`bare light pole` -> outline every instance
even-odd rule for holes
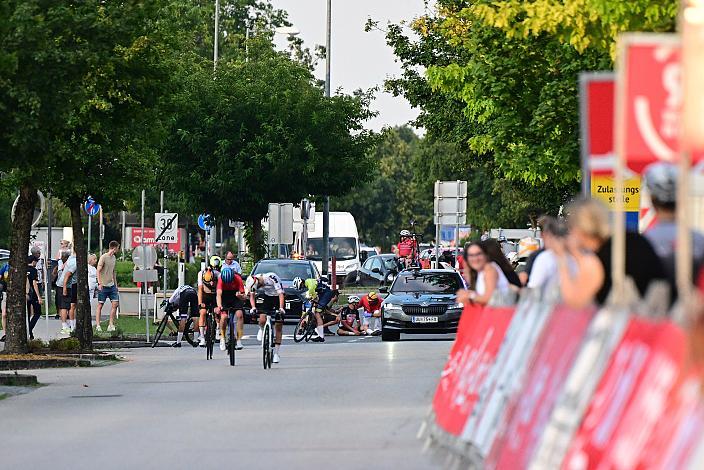
[[[326,61],[325,84],[324,92],[326,98],[330,98],[331,78],[331,0],[327,0],[326,36]],[[322,275],[328,275],[329,251],[329,196],[325,195],[323,209],[323,236],[322,259]]]
[[[215,0],[215,13],[214,36],[214,49],[213,53],[214,63],[214,69],[216,68],[218,60],[219,48],[219,22],[220,4],[220,0]]]

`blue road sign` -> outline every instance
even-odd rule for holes
[[[201,229],[206,231],[210,229],[210,224],[209,226],[208,220],[210,216],[206,214],[200,214],[198,217],[197,221],[198,225]]]
[[[89,199],[84,202],[84,210],[88,216],[94,216],[98,214],[100,210],[101,206],[91,198],[87,198]]]

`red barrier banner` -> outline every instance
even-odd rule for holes
[[[703,377],[701,371],[683,372],[677,384],[673,389],[648,443],[644,448],[640,460],[639,468],[646,469],[675,469],[686,468],[690,458],[695,448],[699,444],[704,426],[704,411],[700,389]]]
[[[565,470],[606,468],[621,469],[636,468],[656,427],[667,409],[668,401],[676,388],[686,353],[686,339],[683,331],[671,323],[654,321],[638,317],[631,319],[620,343],[614,353],[568,451],[562,466]],[[648,450],[658,455],[664,453],[664,448]]]
[[[591,320],[595,313],[594,309],[575,310],[559,305],[552,313],[533,351],[523,388],[511,398],[501,434],[495,441],[487,460],[488,467],[502,469],[527,468],[533,453],[545,428],[579,350]]]
[[[436,417],[436,424],[447,432],[455,436],[459,436],[478,399],[479,390],[489,374],[514,313],[515,308],[494,308],[469,305],[465,307],[455,340],[439,382],[433,402],[433,407]]]

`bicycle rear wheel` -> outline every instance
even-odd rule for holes
[[[230,362],[230,366],[235,366],[235,357],[236,335],[236,322],[234,319],[235,315],[232,311],[229,318],[229,337],[228,350]]]
[[[206,359],[208,360],[212,359],[213,355],[213,351],[215,338],[215,324],[214,319],[212,313],[208,313],[206,317]]]
[[[197,327],[194,323],[193,317],[191,317],[186,320],[186,324],[184,330],[184,337],[187,342],[193,347],[197,347],[198,343],[195,339],[195,332]]]
[[[310,320],[310,316],[309,312],[304,312],[301,318],[297,324],[293,334],[293,338],[296,343],[298,343],[304,340],[307,332],[307,325]]]
[[[314,314],[310,314],[309,316],[309,320],[307,323],[307,327],[305,331],[305,342],[309,342],[315,332],[315,329],[317,325],[317,320]]]
[[[270,325],[267,323],[264,327],[263,335],[262,340],[263,364],[264,369],[266,370],[269,364],[270,346]]]

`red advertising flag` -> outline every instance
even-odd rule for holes
[[[562,469],[636,468],[654,431],[667,407],[667,401],[675,388],[686,353],[686,341],[683,331],[671,323],[657,322],[640,317],[632,319],[619,345],[616,349],[563,462]]]
[[[552,410],[573,364],[589,324],[595,312],[591,309],[577,311],[558,305],[552,314],[534,350],[523,387],[519,393],[511,399],[505,425],[502,430],[500,437],[496,439],[488,458],[489,466],[501,469],[512,469],[527,468],[534,451],[551,415]]]
[[[613,74],[602,73],[598,74],[586,74],[582,79],[582,113],[583,127],[582,131],[584,170],[585,175],[594,174],[613,175],[615,162],[613,129],[614,131],[614,96],[615,80]]]
[[[468,305],[463,313],[457,336],[442,374],[433,401],[433,407],[436,418],[436,424],[449,433],[456,436],[460,435],[477,401],[480,388],[486,379],[494,363],[509,324],[515,312],[515,308],[493,308]]]

